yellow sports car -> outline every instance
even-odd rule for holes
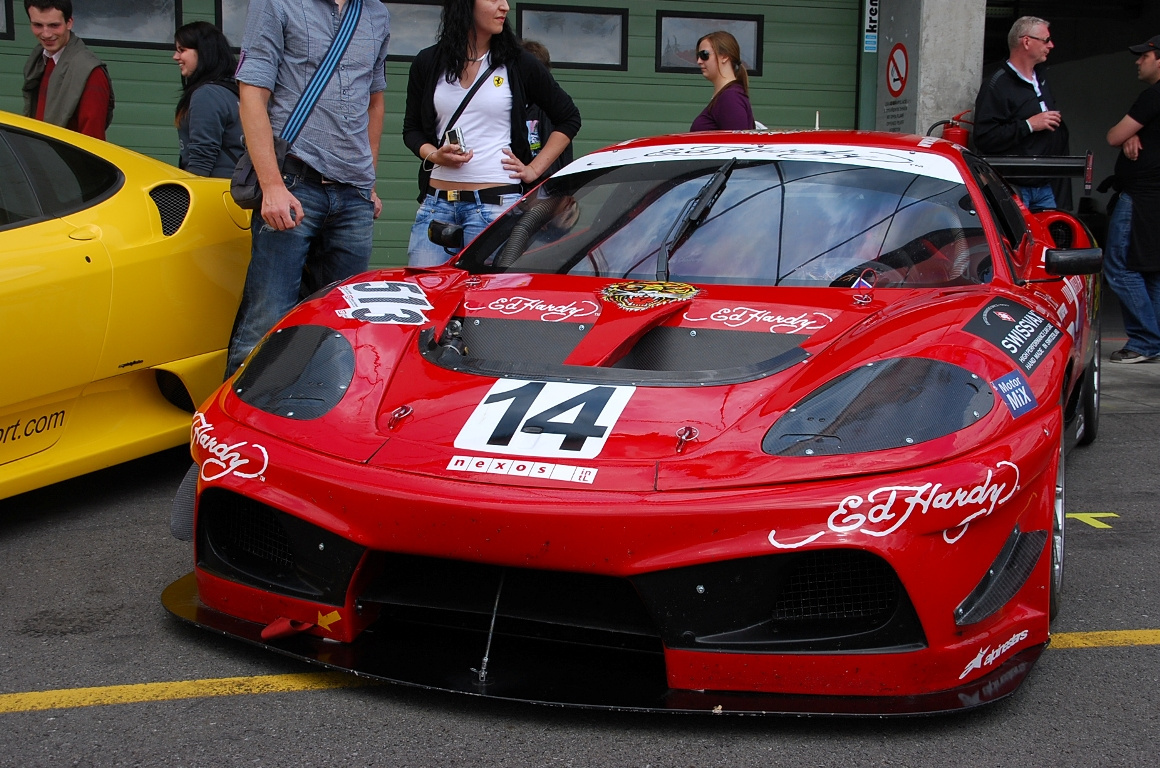
[[[5,340],[0,345],[0,499],[187,442],[192,412],[223,380],[226,347],[244,281],[249,254],[249,214],[233,205],[226,180],[198,177],[129,150],[40,122],[0,111],[0,325]]]

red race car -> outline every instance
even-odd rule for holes
[[[583,157],[530,193],[457,255],[457,228],[433,225],[431,238],[450,247],[447,266],[373,271],[326,290],[292,311],[193,418],[193,468],[175,507],[175,532],[193,538],[195,571],[167,588],[162,602],[181,619],[323,665],[414,686],[552,704],[668,711],[906,714],[971,708],[1013,693],[1048,642],[1064,569],[1064,451],[1096,437],[1099,387],[1099,252],[1082,223],[1060,211],[1029,213],[987,162],[941,139],[848,132],[739,133],[669,136],[627,142]]]

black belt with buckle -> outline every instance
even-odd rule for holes
[[[492,187],[474,191],[462,190],[442,190],[429,188],[428,193],[434,196],[438,199],[450,202],[476,202],[482,204],[501,205],[503,196],[513,194],[523,194],[522,186],[518,184],[513,184],[502,186]]]
[[[281,172],[285,175],[292,175],[310,181],[322,184],[334,184],[339,182],[324,176],[318,171],[309,165],[300,158],[289,153],[285,158]]]

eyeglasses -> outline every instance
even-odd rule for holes
[[[700,61],[708,61],[711,56],[711,52],[707,50],[699,50],[696,55]]]
[[[1052,43],[1052,39],[1049,35],[1047,38],[1041,38],[1031,35],[1024,35],[1023,37],[1032,39],[1037,40],[1046,45]]]

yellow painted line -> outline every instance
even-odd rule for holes
[[[1119,518],[1118,514],[1110,512],[1094,512],[1090,513],[1066,513],[1067,519],[1075,519],[1097,529],[1111,529],[1112,526],[1101,521],[1101,518]]]
[[[1126,630],[1122,631],[1104,631],[1061,633],[1052,633],[1050,649],[1095,648],[1155,645],[1160,645],[1160,630]]]
[[[377,685],[376,681],[341,672],[319,672],[167,682],[54,690],[23,693],[0,694],[0,714],[106,705],[167,701],[183,699],[338,689]],[[1097,648],[1160,645],[1160,630],[1111,631],[1055,633],[1051,636],[1051,649]]]
[[[164,701],[195,698],[323,690],[375,685],[375,681],[340,672],[322,672],[259,676],[224,678],[69,689],[22,693],[0,694],[0,713],[10,713],[92,706]]]

